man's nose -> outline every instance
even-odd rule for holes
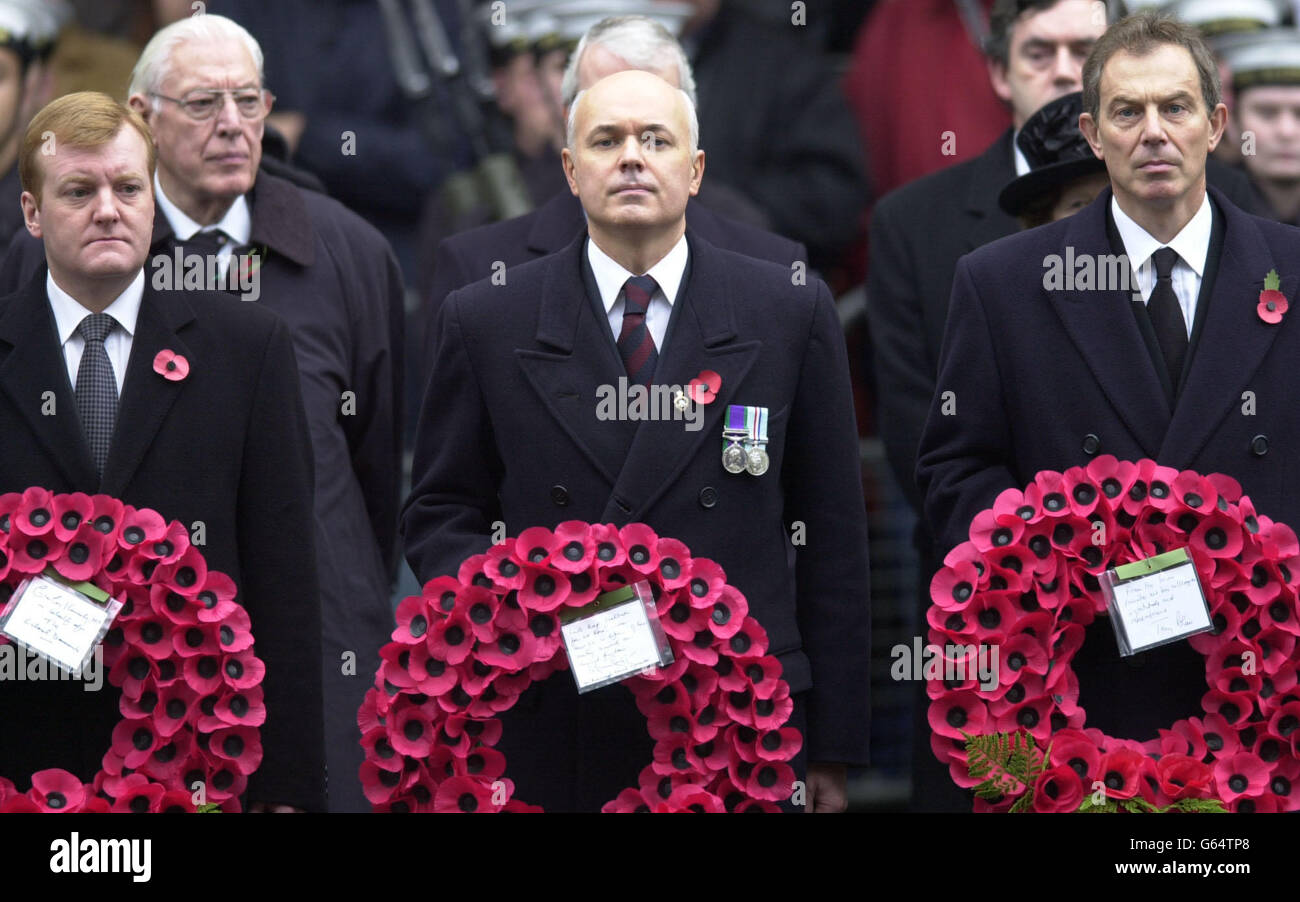
[[[233,94],[225,93],[219,96],[219,107],[217,117],[217,128],[225,133],[238,131],[242,117],[239,112]]]
[[[118,200],[111,184],[99,188],[95,195],[94,212],[95,222],[111,222],[120,219],[120,211],[118,205]]]
[[[644,163],[644,148],[639,137],[634,134],[629,134],[623,142],[620,160],[620,165],[625,167],[630,166],[642,167]]]
[[[1148,142],[1162,142],[1167,138],[1164,128],[1164,124],[1157,106],[1153,105],[1145,109],[1143,116],[1142,129],[1142,140]]]
[[[1068,86],[1073,90],[1081,89],[1082,63],[1072,51],[1068,45],[1062,44],[1057,47],[1053,63],[1053,83],[1059,86]]]

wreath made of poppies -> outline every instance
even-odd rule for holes
[[[249,615],[235,600],[236,586],[226,574],[210,569],[183,524],[105,495],[57,494],[36,487],[0,496],[0,610],[4,609],[21,581],[48,573],[71,583],[90,583],[124,603],[100,646],[109,684],[120,689],[120,717],[99,771],[89,783],[62,769],[45,769],[30,776],[31,790],[20,793],[12,781],[0,775],[0,812],[155,812],[209,810],[240,811],[239,797],[262,758],[259,728],[266,716],[261,683],[266,668],[254,654]],[[0,692],[21,691],[19,686],[0,685]]]
[[[1130,462],[1106,455],[1062,473],[1043,470],[1024,490],[1007,489],[971,522],[970,539],[952,550],[931,583],[930,640],[947,659],[973,657],[981,646],[998,648],[998,680],[991,690],[970,677],[976,667],[954,667],[927,683],[932,749],[959,786],[976,789],[976,811],[1177,810],[1289,811],[1300,807],[1300,698],[1294,654],[1300,630],[1300,545],[1292,528],[1260,514],[1232,477],[1172,469],[1148,460]],[[1202,698],[1203,716],[1178,720],[1147,741],[1112,737],[1087,726],[1071,661],[1083,642],[1085,627],[1107,610],[1098,577],[1112,567],[1186,547],[1209,605],[1213,629],[1186,640],[1204,656],[1207,690]]]
[[[399,604],[392,641],[381,650],[380,668],[357,716],[366,757],[360,773],[364,791],[377,812],[521,812],[542,810],[515,799],[504,755],[494,747],[503,733],[499,715],[511,707],[530,685],[570,666],[561,639],[560,612],[589,605],[599,594],[644,580],[652,587],[655,609],[674,657],[670,665],[626,679],[654,741],[653,760],[641,770],[637,787],[627,788],[601,808],[606,812],[659,811],[773,811],[792,794],[795,775],[790,763],[803,743],[799,731],[786,725],[793,705],[779,661],[769,654],[766,631],[748,612],[747,602],[714,561],[692,556],[683,542],[658,536],[644,523],[621,528],[569,520],[552,529],[533,527],[464,561],[455,577],[437,577]]]

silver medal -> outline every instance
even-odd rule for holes
[[[763,446],[761,444],[749,448],[746,455],[745,469],[753,476],[760,476],[767,472],[770,463],[768,455]]]
[[[733,474],[741,473],[747,469],[747,456],[745,451],[738,442],[733,441],[722,452],[722,465],[727,472]]]

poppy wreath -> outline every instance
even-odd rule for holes
[[[778,802],[791,797],[795,775],[789,763],[803,743],[799,731],[786,725],[793,705],[779,661],[769,654],[765,629],[749,615],[747,602],[714,561],[692,556],[683,542],[658,536],[644,523],[617,527],[569,520],[553,529],[533,527],[463,562],[456,577],[437,577],[398,605],[393,641],[384,646],[375,682],[357,714],[366,756],[360,771],[364,791],[377,812],[536,812],[542,809],[515,799],[504,755],[494,747],[502,734],[500,716],[530,685],[569,667],[560,632],[559,612],[589,604],[601,593],[645,579],[653,589],[656,610],[673,653],[673,664],[622,681],[632,692],[655,742],[652,762],[641,770],[637,787],[628,788],[602,807],[603,812],[671,812],[778,811]]]
[[[1001,733],[1028,733],[1046,753],[1034,781],[1012,781],[1011,790],[975,800],[975,811],[1164,810],[1205,810],[1190,800],[1219,800],[1228,811],[1288,811],[1300,808],[1300,693],[1294,654],[1300,630],[1296,580],[1300,577],[1300,547],[1293,529],[1258,513],[1235,479],[1103,456],[1064,472],[1041,471],[1024,490],[1007,489],[971,522],[970,539],[952,550],[931,583],[930,642],[944,650],[943,678],[929,680],[931,748],[960,787],[978,787],[983,777],[971,774],[967,739]],[[1107,610],[1097,577],[1108,568],[1186,547],[1208,601],[1214,629],[1187,640],[1204,657],[1206,673],[1203,716],[1178,720],[1147,741],[1112,737],[1087,726],[1071,661],[1083,642],[1085,627]],[[987,691],[973,678],[977,646],[999,647],[997,687]]]
[[[0,776],[0,812],[194,812],[192,785],[203,782],[207,810],[240,811],[239,797],[262,758],[259,728],[266,716],[261,683],[266,667],[254,654],[249,615],[235,599],[237,587],[227,575],[209,568],[181,522],[168,522],[154,510],[132,507],[106,495],[56,494],[37,487],[0,496],[0,609],[21,581],[50,569],[69,582],[90,582],[124,603],[101,645],[109,684],[119,688],[121,720],[114,729],[101,769],[88,785],[67,771],[52,768],[32,774],[30,791],[19,794],[13,782]]]

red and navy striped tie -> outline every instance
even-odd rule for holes
[[[617,343],[630,382],[650,386],[656,366],[658,353],[653,338],[646,325],[645,316],[652,296],[657,287],[655,280],[648,275],[629,277],[624,286],[625,305],[621,330]]]

